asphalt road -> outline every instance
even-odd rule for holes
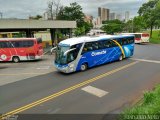
[[[155,45],[150,44],[148,45],[135,45],[135,54],[132,58],[119,61],[96,67],[88,70],[84,72],[79,72],[67,75],[56,71],[53,69],[44,74],[34,76],[30,76],[30,78],[22,79],[24,75],[22,74],[21,80],[8,83],[0,86],[0,113],[5,114],[56,114],[99,114],[116,113],[120,113],[124,109],[129,107],[136,103],[143,95],[144,91],[151,90],[156,84],[160,83],[160,45]],[[14,75],[9,75],[14,78]],[[2,75],[0,79],[4,77]]]

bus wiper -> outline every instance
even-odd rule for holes
[[[68,50],[64,53],[64,57],[65,56],[70,52],[76,49],[77,48],[73,48],[73,49]]]

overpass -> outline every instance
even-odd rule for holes
[[[55,20],[36,20],[20,19],[0,19],[0,32],[16,32],[14,31],[26,32],[26,37],[33,37],[33,32],[36,31],[45,31],[49,29],[51,34],[52,43],[59,37],[56,34],[56,32],[62,32],[60,31],[65,30],[69,31],[69,37],[72,37],[72,29],[76,28],[76,21],[71,21]]]

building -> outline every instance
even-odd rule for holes
[[[53,46],[53,43],[56,44],[59,37],[60,36],[56,33],[61,33],[65,30],[69,36],[70,37],[72,37],[72,30],[76,28],[76,21],[72,21],[56,20],[57,21],[51,20],[36,20],[20,19],[0,19],[0,29],[1,35],[4,32],[21,32],[25,33],[25,36],[28,37],[34,37],[34,32],[43,31],[48,31],[50,32],[50,36],[52,44]],[[2,37],[8,37],[8,36],[4,34]]]
[[[109,20],[115,20],[116,18],[116,14],[114,13],[110,13]]]
[[[92,23],[93,19],[93,16],[89,15],[85,15],[84,20],[85,22]]]
[[[121,21],[122,21],[122,14],[117,14],[116,16],[116,20],[117,19]]]
[[[101,19],[99,16],[96,20],[96,25],[98,25],[102,24]]]
[[[110,9],[103,8],[99,7],[98,10],[98,17],[100,17],[102,23],[103,20],[104,21],[109,20],[109,17]]]
[[[129,11],[126,11],[125,14],[125,22],[126,22],[130,19],[130,15]]]

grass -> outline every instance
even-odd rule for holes
[[[138,117],[139,117],[138,120],[142,120],[139,118],[144,118],[145,116],[146,120],[148,120],[154,117],[156,119],[158,116],[160,120],[160,116],[157,115],[160,115],[160,85],[156,87],[154,91],[146,92],[145,91],[144,96],[142,102],[139,104],[134,106],[133,108],[125,110],[122,114],[120,118],[122,120],[132,120],[137,118]],[[139,116],[142,115],[144,116]]]
[[[150,37],[150,43],[156,44],[160,44],[160,30],[153,30],[152,37],[151,39]],[[146,32],[150,33],[150,31],[148,31]]]

